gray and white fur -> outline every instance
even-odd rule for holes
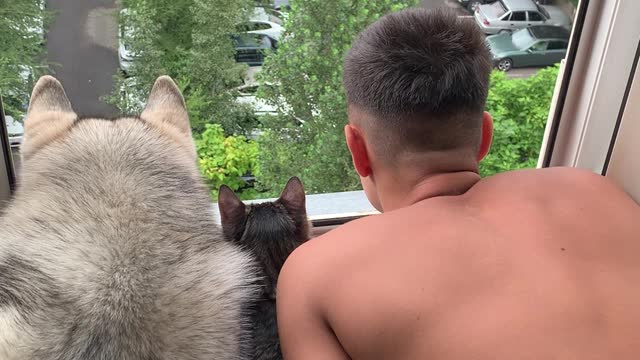
[[[158,360],[243,359],[248,347],[247,305],[260,295],[256,283],[259,271],[251,256],[224,238],[212,215],[208,192],[199,175],[186,108],[180,91],[169,77],[161,77],[155,82],[145,109],[140,116],[110,120],[95,118],[80,119],[74,112],[61,84],[53,77],[45,76],[38,81],[33,91],[25,124],[22,173],[15,196],[0,219],[0,360]]]

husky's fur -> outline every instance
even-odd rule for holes
[[[73,111],[60,82],[46,75],[35,85],[25,124],[24,161],[20,182],[14,198],[0,220],[0,360],[96,360],[241,359],[250,345],[244,342],[249,334],[246,317],[247,306],[259,295],[256,285],[258,271],[252,258],[236,245],[224,239],[212,216],[210,199],[198,173],[188,118],[182,96],[170,77],[161,77],[156,81],[144,111],[140,116],[109,120],[91,118],[79,119]]]
[[[289,180],[281,195],[276,201],[245,206],[230,188],[224,186],[220,189],[218,202],[224,234],[228,239],[241,245],[253,254],[261,268],[263,277],[262,284],[263,293],[260,300],[256,302],[251,313],[253,348],[253,360],[282,360],[278,335],[275,300],[278,276],[288,256],[300,245],[309,239],[311,226],[307,218],[305,192],[301,181],[294,177]]]

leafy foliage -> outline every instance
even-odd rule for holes
[[[343,0],[316,1],[312,0],[299,0],[291,3],[292,7],[285,25],[287,32],[278,52],[268,57],[261,74],[263,83],[279,84],[262,88],[262,96],[279,109],[279,117],[264,121],[265,134],[260,140],[262,150],[259,157],[261,175],[258,179],[267,189],[281,189],[289,177],[295,175],[301,177],[308,192],[314,193],[352,190],[360,188],[359,180],[352,168],[348,151],[343,139],[343,128],[347,121],[345,96],[342,86],[342,61],[354,38],[361,30],[384,14],[415,4],[413,0],[388,0],[372,2]]]
[[[230,35],[237,24],[247,19],[256,2],[251,0],[124,0],[123,5],[127,10],[118,17],[122,35],[136,57],[128,78],[121,74],[116,75],[116,84],[113,92],[106,100],[125,113],[138,113],[154,80],[161,75],[169,75],[180,83],[188,108],[194,132],[198,133],[204,130],[207,123],[223,124],[227,135],[244,130],[235,125],[241,123],[256,124],[247,108],[237,103],[228,90],[242,84],[247,67],[234,61],[234,50]],[[129,29],[128,34],[123,29]]]
[[[34,80],[46,72],[47,67],[41,64],[40,59],[43,59],[44,26],[49,17],[46,11],[40,7],[40,0],[0,0],[0,56],[0,95],[2,96],[6,114],[21,119],[26,110],[30,93]]]
[[[537,163],[552,96],[556,79],[558,75],[558,66],[541,69],[537,74],[525,79],[508,79],[504,73],[495,70],[491,76],[491,84],[486,108],[492,115],[494,119],[494,136],[491,151],[480,164],[480,170],[483,177],[509,170],[535,167]]]
[[[158,75],[168,74],[176,79],[185,97],[197,143],[202,171],[214,190],[222,183],[241,191],[246,184],[241,177],[250,173],[257,176],[261,197],[276,195],[291,175],[297,175],[304,181],[306,189],[312,193],[355,190],[361,188],[343,137],[343,127],[347,121],[345,96],[342,85],[342,63],[344,55],[358,32],[384,14],[415,4],[418,0],[387,0],[375,2],[355,2],[348,0],[329,0],[322,2],[307,0],[294,1],[285,23],[286,32],[277,53],[269,54],[259,78],[262,84],[259,95],[278,109],[278,116],[265,116],[258,120],[249,106],[236,102],[231,89],[242,83],[247,66],[235,64],[230,36],[248,16],[248,11],[256,4],[249,0],[122,0],[130,11],[121,17],[121,24],[135,26],[129,45],[137,56],[129,78],[117,76],[117,86],[109,100],[125,112],[137,112],[145,99],[150,86]],[[481,173],[485,176],[512,169],[535,166],[558,68],[543,69],[530,79],[509,79],[501,72],[493,72],[487,108],[494,115],[495,131],[492,151],[481,164]],[[263,129],[258,144],[245,138],[259,125]],[[254,189],[244,189],[243,196],[249,198],[257,195]]]
[[[224,184],[228,186],[243,198],[255,198],[255,190],[246,188],[246,181],[241,177],[256,172],[258,149],[257,143],[246,139],[244,136],[231,136],[225,137],[222,127],[217,124],[206,124],[204,133],[196,140],[196,146],[199,159],[200,170],[212,189],[212,196],[216,198],[219,187]]]

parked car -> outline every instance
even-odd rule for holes
[[[275,50],[275,40],[264,34],[248,33],[242,33],[238,34],[232,35],[232,39],[235,50],[235,60],[239,63],[244,63],[250,66],[261,66],[264,60],[265,51],[271,50]]]
[[[250,17],[248,22],[238,25],[237,28],[238,32],[245,32],[266,35],[272,39],[278,41],[281,39],[284,29],[282,26],[282,21],[274,15],[269,15],[265,9],[261,7],[256,7]]]
[[[252,84],[247,84],[233,89],[233,93],[238,103],[243,104],[249,105],[253,110],[256,116],[268,115],[273,115],[277,114],[277,109],[274,105],[269,104],[264,100],[260,98],[256,97],[257,90],[260,84],[254,83]]]
[[[551,25],[560,26],[570,29],[571,25],[571,19],[559,8],[555,6],[537,4],[534,0],[500,0],[492,3],[478,6],[474,15],[476,22],[486,34],[495,34],[503,32],[512,32],[526,27],[540,25]]]
[[[44,19],[46,8],[45,0],[37,0],[38,2],[39,13],[35,17],[33,25],[31,23],[27,25],[27,29],[30,35],[32,35],[39,40],[40,44],[44,44],[45,40],[45,28]]]
[[[129,17],[129,10],[124,9],[120,11],[118,39],[118,48],[119,68],[126,74],[128,74],[135,59],[136,55],[131,49],[130,44],[136,30],[130,25]]]
[[[570,33],[566,28],[555,26],[542,25],[529,27],[514,32],[488,36],[486,40],[492,53],[494,66],[503,71],[508,71],[515,67],[549,66],[561,61],[566,55]]]
[[[485,4],[489,4],[497,1],[499,0],[458,0],[459,3],[473,13],[477,9],[479,5]],[[550,5],[552,2],[552,0],[537,0],[537,4],[538,3],[542,5]]]
[[[278,17],[282,21],[287,20],[289,11],[291,10],[291,7],[288,0],[277,0],[273,2],[273,7],[271,10],[272,13]]]
[[[13,147],[19,147],[22,141],[24,133],[24,129],[23,124],[13,118],[12,116],[6,115],[5,118],[9,140],[10,146]]]

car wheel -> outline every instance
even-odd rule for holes
[[[467,7],[469,11],[474,12],[475,12],[479,5],[483,4],[483,1],[479,0],[472,0],[468,3]]]
[[[500,59],[497,66],[499,70],[506,72],[512,69],[513,65],[513,64],[512,60],[508,58]]]

